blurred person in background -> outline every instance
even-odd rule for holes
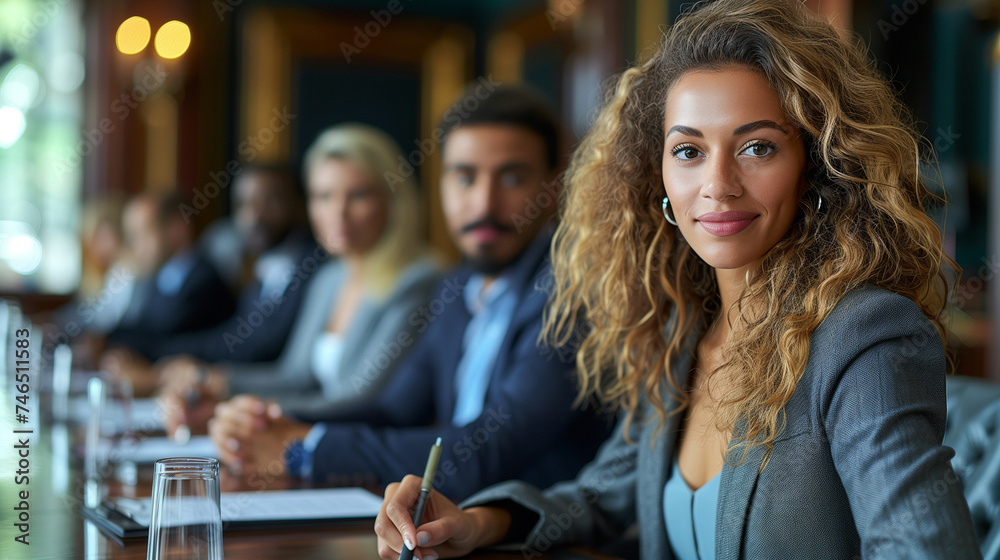
[[[593,456],[600,441],[610,433],[610,422],[590,408],[574,408],[573,351],[559,352],[538,343],[550,274],[549,258],[559,157],[557,124],[543,99],[531,89],[500,86],[456,123],[454,110],[475,93],[469,89],[441,122],[442,156],[441,198],[449,234],[462,253],[465,261],[447,274],[428,305],[408,321],[426,331],[384,391],[374,401],[336,407],[317,415],[301,414],[255,396],[241,396],[219,405],[209,430],[224,462],[248,475],[280,464],[287,473],[323,484],[384,484],[407,473],[424,472],[427,450],[437,436],[444,438],[439,489],[464,496],[492,483],[519,476],[545,484],[572,475]]]
[[[80,286],[77,292],[78,297],[89,300],[100,297],[108,291],[108,285],[111,278],[126,276],[134,279],[134,274],[130,272],[121,226],[122,204],[120,200],[105,199],[87,203],[82,212],[81,234],[83,239],[82,250],[82,269]],[[107,301],[114,309],[107,319],[93,320],[94,328],[106,332],[110,330],[123,313],[129,299],[128,295],[120,295],[121,290],[116,290],[116,297],[126,303],[112,303],[109,298]]]
[[[93,349],[102,347],[104,337],[119,324],[132,300],[136,279],[136,272],[129,262],[121,228],[122,205],[120,201],[110,199],[86,203],[81,217],[82,259],[82,271],[80,285],[72,301],[54,313],[45,338],[56,344],[74,342],[74,359],[83,364],[92,365],[97,357],[91,354]]]
[[[296,175],[291,169],[278,165],[245,165],[233,184],[234,220],[245,256],[247,280],[238,300],[235,312],[223,322],[211,328],[158,337],[131,341],[131,347],[147,361],[163,360],[154,367],[140,362],[130,376],[157,376],[175,369],[208,362],[231,361],[267,361],[276,359],[285,345],[315,268],[303,265],[323,254],[313,240],[305,223],[305,205]]]
[[[214,326],[232,315],[235,303],[232,293],[211,264],[194,249],[195,232],[193,224],[180,213],[184,201],[176,194],[141,194],[132,198],[125,207],[123,215],[123,232],[138,278],[131,302],[117,327],[107,334],[107,344],[112,347],[101,359],[101,367],[113,374],[127,375],[138,368],[129,364],[141,363],[143,359],[133,348],[140,348],[150,340]],[[137,394],[148,392],[149,381],[140,376],[133,380]]]
[[[343,124],[324,131],[306,153],[304,164],[308,196],[308,212],[312,227],[326,252],[337,258],[321,265],[308,289],[287,345],[275,361],[255,364],[240,362],[198,367],[178,363],[162,370],[168,409],[176,412],[168,417],[168,432],[181,422],[190,427],[203,428],[218,401],[239,393],[259,394],[278,400],[287,412],[316,417],[351,402],[369,400],[382,389],[419,334],[411,319],[438,281],[439,268],[422,239],[418,198],[413,177],[389,184],[386,174],[395,173],[402,151],[386,133],[363,124]],[[200,405],[184,411],[182,397],[192,391],[200,391]],[[325,260],[325,255],[317,255],[310,266],[314,269]]]

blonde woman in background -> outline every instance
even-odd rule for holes
[[[208,368],[189,367],[164,373],[164,398],[171,413],[167,421],[168,433],[181,423],[200,426],[211,416],[215,403],[242,393],[276,400],[284,413],[307,419],[322,419],[325,410],[349,402],[370,399],[383,387],[408,349],[398,342],[401,335],[412,344],[417,334],[408,319],[425,302],[438,277],[438,264],[431,258],[420,229],[419,203],[414,179],[395,175],[400,149],[386,133],[363,124],[343,124],[324,131],[309,148],[304,163],[309,218],[318,242],[334,259],[321,265],[311,282],[288,342],[278,359],[272,363],[221,364]],[[196,390],[201,397],[198,405],[186,409],[183,397]],[[392,172],[393,184],[386,182]]]

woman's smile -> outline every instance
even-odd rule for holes
[[[701,215],[696,220],[709,234],[720,237],[724,237],[734,235],[743,231],[759,216],[759,214],[750,212],[740,211],[727,211],[725,212],[714,212]]]

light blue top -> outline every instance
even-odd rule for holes
[[[483,275],[473,273],[462,292],[467,308],[472,316],[463,335],[463,353],[456,371],[457,400],[451,423],[457,427],[462,427],[477,419],[482,411],[494,364],[510,324],[518,299],[515,290],[511,289],[509,279],[503,274],[484,288],[485,279]]]
[[[663,490],[663,505],[667,536],[676,560],[715,560],[716,516],[721,474],[717,474],[700,488],[692,491],[681,474],[678,463],[674,459],[672,470]]]

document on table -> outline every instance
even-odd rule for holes
[[[101,429],[104,434],[120,434],[129,430],[149,432],[163,430],[162,415],[159,409],[160,405],[157,399],[148,398],[146,399],[133,399],[127,406],[121,401],[107,400],[101,412]],[[69,419],[79,424],[86,424],[90,415],[90,405],[86,398],[73,398],[69,404]]]
[[[217,448],[208,436],[194,436],[185,444],[179,444],[166,437],[150,437],[135,441],[120,440],[114,447],[109,441],[104,441],[99,449],[110,462],[115,463],[129,461],[139,464],[151,464],[160,459],[174,457],[199,457],[218,458]]]
[[[236,525],[253,524],[284,523],[298,521],[373,518],[378,514],[382,500],[378,496],[360,488],[326,488],[293,490],[222,493],[220,499],[222,523]],[[151,498],[138,499],[118,497],[108,500],[112,507],[139,525],[149,527],[151,516]],[[192,512],[198,510],[195,497],[189,497],[192,501]]]

